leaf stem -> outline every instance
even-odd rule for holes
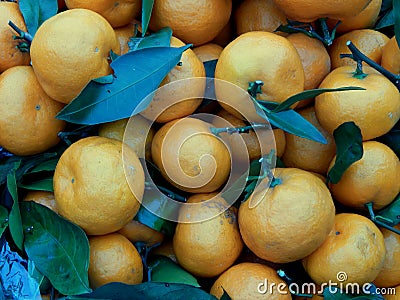
[[[249,133],[251,129],[252,130],[259,128],[264,128],[268,127],[268,124],[264,123],[254,123],[254,124],[246,126],[240,127],[227,127],[219,128],[211,127],[210,130],[214,135],[219,136],[220,133],[227,133],[230,135],[234,134],[235,133]]]
[[[351,56],[341,54],[341,57],[350,57],[356,61],[357,63],[357,68],[358,66],[358,62],[364,62],[386,77],[400,90],[400,75],[398,75],[394,74],[387,70],[371,59],[361,52],[351,41],[347,41],[346,44],[349,49],[351,52]]]
[[[389,230],[395,233],[400,235],[400,230],[397,229],[392,226],[388,225],[385,223],[381,221],[377,220],[376,216],[373,209],[373,202],[368,202],[370,203],[366,203],[365,206],[367,208],[370,215],[370,219],[376,224]]]
[[[15,39],[23,39],[30,45],[33,39],[33,37],[27,32],[25,32],[22,30],[14,23],[10,20],[9,19],[8,24],[15,32],[17,32],[19,36],[16,36]]]

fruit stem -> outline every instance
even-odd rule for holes
[[[13,30],[19,34],[19,36],[15,36],[14,39],[24,39],[28,44],[29,46],[31,43],[33,38],[29,33],[25,32],[22,30],[14,23],[10,20],[9,19],[8,24]]]
[[[261,94],[262,92],[261,87],[265,84],[260,80],[255,80],[257,81],[249,82],[248,84],[249,86],[247,90],[250,95],[255,99],[257,98],[257,94]]]
[[[326,22],[326,18],[320,18],[319,21],[322,29],[323,35],[323,43],[328,46],[332,45],[335,34],[336,29],[336,27],[334,32],[333,30],[331,34],[329,31],[329,30],[328,26]],[[337,23],[336,25],[338,25]]]
[[[373,209],[373,202],[368,202],[370,203],[366,203],[365,206],[367,208],[370,215],[370,218],[375,224],[385,228],[395,233],[400,235],[400,230],[398,230],[395,228],[377,219]]]
[[[364,62],[374,69],[379,72],[387,78],[400,90],[400,75],[397,75],[392,73],[384,68],[361,52],[351,41],[347,41],[346,44],[350,51],[351,51],[351,55],[342,54],[339,56],[344,57],[350,57],[356,61],[357,63],[357,67],[358,69],[358,64]]]
[[[224,133],[225,132],[231,135],[235,133],[240,133],[238,134],[245,133],[249,133],[251,129],[252,130],[259,128],[264,128],[268,127],[267,124],[261,123],[254,123],[251,125],[240,127],[231,127],[219,128],[211,127],[210,130],[214,135],[219,136],[220,133]]]

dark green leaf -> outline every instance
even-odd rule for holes
[[[1,164],[0,165],[0,185],[3,185],[7,180],[7,176],[13,169],[14,171],[18,169],[22,162],[22,157],[16,156],[12,156],[6,160]]]
[[[383,0],[382,2],[380,14],[383,12],[388,11],[386,10],[391,10],[393,6],[393,0]]]
[[[389,147],[395,152],[398,157],[400,157],[400,124],[399,122],[397,125],[399,128],[394,128],[389,132],[386,134],[382,136],[377,139],[378,141],[385,144]]]
[[[388,10],[383,17],[379,20],[375,26],[375,29],[378,30],[386,27],[393,26],[395,22],[394,13],[394,11],[392,10]]]
[[[33,37],[39,27],[43,22],[56,14],[58,10],[58,4],[56,0],[43,0],[39,1],[35,0],[19,0],[19,6],[27,27],[29,33],[30,33]]]
[[[61,155],[55,152],[47,152],[39,154],[32,156],[24,157],[23,156],[21,165],[16,171],[16,178],[18,182],[22,177],[23,176],[29,173],[32,169],[41,164],[44,163],[46,164],[47,161],[56,157],[60,157],[58,156]]]
[[[54,171],[58,162],[59,158],[57,157],[58,158],[53,158],[39,163],[31,169],[26,172],[26,174],[37,173],[37,172],[48,171]]]
[[[111,74],[101,77],[93,79],[94,82],[101,84],[109,84],[113,82],[114,80],[114,76]],[[112,60],[114,61],[117,57],[120,57],[118,56],[114,56]],[[115,53],[112,54],[116,55]]]
[[[327,144],[327,140],[317,128],[295,111],[291,109],[275,113],[271,112],[270,109],[271,106],[275,107],[278,104],[273,104],[269,102],[265,103],[264,101],[254,101],[257,112],[263,119],[266,115],[266,120],[270,122],[274,126],[294,135],[301,137],[324,144]]]
[[[1,237],[5,229],[7,228],[9,219],[9,215],[7,210],[4,206],[0,205],[0,237]]]
[[[224,289],[222,288],[224,292],[220,299],[221,300],[231,300],[232,299]]]
[[[332,88],[320,89],[316,89],[306,90],[290,97],[283,102],[276,106],[271,112],[275,113],[278,112],[282,111],[287,110],[294,104],[300,101],[316,97],[317,96],[324,93],[331,92],[345,91],[354,90],[364,90],[366,89],[360,87],[356,87],[348,86],[350,87]]]
[[[114,73],[115,78],[112,84],[101,84],[91,81],[76,98],[61,111],[57,116],[57,118],[73,123],[84,124],[98,124],[118,120],[123,118],[127,118],[134,114],[138,113],[145,109],[151,100],[150,94],[156,90],[164,78],[178,63],[182,53],[190,46],[184,46],[179,48],[169,47],[159,47],[147,48],[127,53],[119,57],[111,63]]]
[[[151,16],[154,2],[154,0],[142,0],[142,22],[142,36],[146,36],[145,35],[147,31]]]
[[[163,28],[159,31],[147,36],[143,37],[132,37],[128,43],[129,48],[130,50],[128,51],[135,51],[141,49],[153,47],[168,47],[170,46],[170,42],[172,35],[172,30],[168,27],[164,27],[166,28]]]
[[[388,206],[378,212],[375,216],[377,220],[382,221],[386,223],[391,226],[394,226],[400,223],[400,193]]]
[[[327,181],[335,184],[339,182],[344,172],[349,168],[351,164],[361,159],[363,155],[363,148],[361,131],[359,127],[353,122],[345,122],[338,127],[333,133],[335,141],[336,147],[336,158],[335,162],[333,166],[329,171],[327,175]]]
[[[155,282],[178,283],[191,285],[196,287],[200,287],[195,277],[183,269],[177,264],[167,257],[163,256],[155,256],[149,260],[147,264],[151,271],[151,281]]]
[[[400,48],[400,0],[393,0],[393,4],[394,22],[394,29],[397,43],[399,48]]]
[[[12,198],[13,202],[12,208],[9,215],[9,226],[10,232],[14,242],[21,251],[23,248],[24,237],[22,225],[21,216],[18,203],[18,194],[16,180],[16,176],[13,170],[7,177],[7,190]]]
[[[23,225],[25,233],[24,247],[29,259],[33,261],[38,270],[49,279],[53,286],[61,293],[67,295],[73,295],[90,292],[88,281],[89,251],[89,245],[86,235],[81,228],[64,219],[46,207],[31,201],[28,202],[24,201],[20,203]]]
[[[344,300],[351,299],[351,297],[341,292],[340,291],[337,287],[325,287],[323,291],[323,296],[324,300]]]
[[[28,260],[28,272],[29,274],[38,284],[40,287],[45,281],[45,276],[41,273],[40,272],[35,266],[34,262],[32,260]]]
[[[209,60],[211,61],[206,61],[203,63],[206,71],[206,77],[210,78],[214,78],[214,76],[216,65],[218,61],[219,60]],[[215,97],[214,99],[216,99]]]
[[[193,300],[215,300],[216,298],[199,288],[184,284],[161,283],[153,282],[147,282],[135,285],[129,285],[115,282],[113,283],[107,284],[97,289],[89,294],[85,294],[73,297],[68,297],[69,300],[76,299],[98,299],[121,300],[141,300],[145,299],[150,300],[174,300],[178,299]]]
[[[47,178],[28,183],[18,183],[18,187],[19,187],[30,190],[41,191],[46,191],[53,192],[53,177],[52,175]]]

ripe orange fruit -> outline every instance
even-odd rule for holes
[[[22,201],[33,201],[40,204],[45,206],[57,213],[56,205],[55,200],[54,193],[46,191],[29,191],[25,196]]]
[[[150,21],[149,28],[154,31],[157,31],[164,27],[169,27],[173,30],[174,36],[189,44],[196,46],[209,42],[214,39],[228,22],[231,14],[232,4],[232,0],[207,0],[196,2],[188,0],[183,1],[167,0],[155,0]]]
[[[30,57],[29,52],[22,52],[17,48],[19,41],[13,39],[13,35],[18,34],[8,25],[9,19],[15,24],[22,30],[26,32],[27,30],[23,17],[19,9],[18,3],[4,1],[0,1],[0,73],[14,66],[23,65],[29,65],[30,61]]]
[[[370,282],[374,280],[384,265],[385,255],[385,245],[383,235],[374,223],[366,217],[356,214],[346,213],[342,213],[335,216],[335,225],[322,245],[310,255],[302,260],[303,266],[312,279],[318,284],[331,282],[336,283],[357,283],[361,285]]]
[[[155,94],[153,99],[144,111],[141,112],[142,115],[150,120],[162,123],[165,123],[180,118],[185,117],[193,113],[198,107],[202,101],[207,81],[197,78],[206,76],[204,65],[191,49],[187,49],[181,56],[181,61],[182,65],[175,66],[167,75],[163,80],[160,86],[161,87]],[[181,47],[185,45],[182,41],[172,36],[171,41],[171,47]],[[165,108],[160,114],[160,101]],[[195,77],[198,79],[190,80],[182,80],[185,79],[190,79]]]
[[[390,287],[395,286],[400,284],[400,236],[392,231],[384,228],[379,228],[382,232],[384,238],[386,253],[384,265],[382,269],[378,275],[375,279],[373,283],[378,287]],[[398,225],[394,228],[399,229],[400,227]]]
[[[297,51],[300,57],[303,66],[305,77],[304,88],[305,90],[317,88],[324,78],[330,71],[331,67],[330,57],[323,43],[318,40],[314,38],[309,37],[302,33],[295,33],[287,36],[287,39],[293,44]],[[304,103],[300,102],[299,104]]]
[[[101,235],[117,231],[131,221],[138,211],[144,190],[144,172],[141,164],[135,152],[128,147],[123,147],[122,142],[104,137],[92,136],[80,140],[72,144],[61,156],[56,167],[54,178],[54,191],[57,209],[62,216],[81,227],[90,235]],[[126,177],[124,165],[129,169],[130,177]]]
[[[391,72],[395,74],[400,74],[400,50],[395,37],[394,35],[384,46],[382,52],[381,65],[386,69]]]
[[[388,132],[396,123],[400,118],[400,95],[396,87],[385,77],[368,66],[363,67],[363,72],[368,75],[364,78],[360,78],[354,74],[354,67],[348,66],[344,66],[336,69],[326,76],[319,88],[336,88],[346,86],[355,86],[365,88],[365,90],[333,92],[320,95],[315,98],[315,107],[316,115],[323,128],[332,134],[335,129],[344,122],[352,121],[359,126],[364,140],[369,140],[380,136]]]
[[[135,151],[139,158],[146,158],[147,160],[151,160],[151,145],[155,130],[151,125],[149,121],[140,115],[135,115],[128,119],[128,118],[106,123],[100,125],[98,131],[98,135],[104,137],[115,139],[120,141],[124,141],[128,145]],[[130,124],[128,128],[126,124]]]
[[[199,205],[181,208],[179,215],[180,223],[177,224],[175,233],[173,239],[173,247],[178,263],[192,274],[196,276],[205,277],[212,277],[220,274],[232,265],[239,256],[243,246],[238,227],[236,214],[232,208],[228,208],[229,206],[223,198],[217,197],[206,202],[201,202],[200,207]],[[207,219],[204,221],[198,222],[199,219]],[[221,213],[224,208],[226,210]]]
[[[143,265],[142,260],[138,252],[132,243],[122,235],[117,233],[113,233],[105,235],[97,236],[89,238],[90,254],[90,260],[88,273],[90,286],[94,289],[111,282],[119,282],[129,284],[138,284],[142,282],[143,278]]]
[[[274,4],[273,0],[244,0],[235,11],[235,18],[236,30],[238,35],[251,31],[264,31],[273,32],[281,25],[287,24],[286,15]]]
[[[292,0],[273,0],[278,7],[282,10],[289,19],[302,22],[311,22],[320,18],[324,18],[341,19],[355,16],[368,6],[371,0],[364,0],[344,1],[342,0],[326,1]]]
[[[70,9],[82,8],[91,10],[103,16],[110,24],[113,28],[124,26],[140,15],[141,11],[141,0],[122,0],[124,1],[117,0],[113,1],[105,0],[96,1],[96,2],[85,0],[65,0],[66,6]]]
[[[369,4],[360,12],[356,15],[348,18],[341,19],[341,22],[337,28],[336,32],[339,34],[348,32],[354,30],[361,29],[365,29],[372,28],[375,24],[378,18],[382,3],[382,0],[371,0]],[[330,27],[333,28],[339,20],[332,19],[328,19],[327,22]]]
[[[0,145],[9,151],[17,155],[31,155],[43,152],[56,145],[60,140],[57,135],[59,131],[63,130],[65,126],[65,122],[55,118],[56,114],[63,108],[62,104],[55,101],[48,96],[43,90],[39,83],[31,66],[15,66],[4,71],[0,76]]]
[[[396,196],[400,191],[400,182],[398,178],[400,174],[400,163],[399,159],[392,149],[384,144],[374,141],[363,142],[363,154],[362,158],[351,165],[344,173],[338,184],[329,183],[329,187],[334,198],[345,205],[357,208],[365,208],[365,204],[373,201],[375,209],[380,209],[392,202]],[[332,161],[329,168],[332,167],[336,159],[336,156]]]
[[[269,32],[253,31],[241,35],[225,47],[221,54],[216,66],[215,73],[215,78],[227,81],[236,85],[246,92],[250,83],[259,80],[265,84],[261,87],[262,93],[257,95],[257,99],[278,102],[282,102],[289,97],[304,90],[304,72],[300,58],[293,44],[283,37]],[[254,109],[249,107],[248,94],[233,93],[232,89],[217,81],[215,84],[215,90],[217,98],[220,102],[224,109],[238,117],[238,111],[242,114]],[[281,85],[284,80],[286,85]]]
[[[400,285],[399,285],[395,287],[394,286],[394,290],[392,290],[384,295],[385,299],[388,300],[399,300],[400,298]]]
[[[351,31],[335,39],[333,43],[329,49],[329,54],[331,58],[332,70],[340,66],[356,66],[356,62],[350,58],[340,58],[340,54],[350,54],[351,52],[346,45],[347,41],[351,41],[361,52],[374,61],[380,64],[382,55],[382,51],[383,47],[390,39],[384,34],[375,30],[367,29],[360,29]],[[367,65],[364,62],[363,65]]]
[[[135,34],[135,29],[139,32],[143,31],[142,30],[141,23],[136,20],[131,21],[129,24],[122,27],[115,28],[114,31],[118,41],[120,45],[120,54],[122,55],[128,52],[129,50],[128,42],[129,42],[131,37],[132,38]]]
[[[162,242],[164,238],[164,234],[145,225],[136,220],[132,220],[117,232],[124,236],[133,243],[138,242],[145,242],[147,246],[152,246]]]
[[[233,27],[233,22],[231,17],[228,22],[222,29],[218,34],[211,42],[220,45],[221,47],[225,47],[229,42],[231,42],[235,34]]]
[[[193,51],[197,56],[200,60],[203,63],[207,61],[214,60],[218,59],[223,49],[220,45],[212,43],[209,43],[193,48]]]
[[[316,117],[314,105],[300,110],[299,113],[302,116],[317,128],[325,137],[328,143],[324,144],[313,141],[293,135],[294,134],[285,133],[286,137],[286,147],[282,159],[286,167],[293,167],[322,174],[326,174],[330,163],[335,155],[336,149],[335,142],[333,136],[326,132],[319,123]]]
[[[184,191],[195,193],[206,193],[215,191],[226,181],[230,173],[231,163],[229,150],[221,140],[210,132],[210,124],[201,120],[193,118],[185,118],[176,120],[167,123],[156,132],[152,142],[152,157],[154,162],[158,167],[163,175],[171,184]]]
[[[177,260],[173,249],[173,245],[172,240],[164,240],[161,245],[152,249],[150,253],[153,255],[159,255],[164,256],[169,258],[176,263],[177,263]]]
[[[96,78],[110,74],[112,70],[111,69],[108,61],[110,49],[119,54],[119,45],[113,29],[109,23],[100,15],[90,10],[84,9],[70,9],[54,16],[46,20],[39,28],[35,35],[30,48],[30,53],[33,67],[40,84],[44,90],[49,96],[58,101],[64,103],[69,103],[77,96],[90,80]]]
[[[225,292],[233,299],[280,299],[278,300],[292,299],[288,286],[277,274],[275,270],[265,265],[257,263],[241,263],[231,267],[218,277],[211,288],[210,293],[219,299],[220,299]],[[267,282],[268,286],[262,286],[262,288],[266,289],[266,293],[263,294],[258,291],[260,284]]]
[[[239,209],[239,226],[243,240],[250,250],[263,259],[277,263],[285,263],[301,259],[310,254],[321,245],[333,227],[335,211],[333,201],[328,189],[321,179],[309,172],[294,168],[277,168],[274,172],[275,178],[281,182],[265,191],[265,189],[256,189],[247,201],[242,203]],[[267,184],[269,180],[267,176],[261,183],[262,186]],[[301,226],[302,230],[298,230]]]

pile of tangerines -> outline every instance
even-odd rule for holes
[[[260,295],[257,288],[265,279],[277,285],[285,282],[276,271],[293,262],[300,262],[310,280],[319,285],[329,282],[356,283],[372,283],[377,287],[396,287],[400,298],[400,236],[390,230],[379,227],[367,217],[365,204],[372,203],[376,211],[394,202],[400,191],[400,161],[395,152],[377,139],[390,131],[400,119],[400,96],[398,87],[386,77],[366,64],[360,65],[349,57],[341,58],[340,54],[351,54],[346,41],[351,41],[366,56],[392,73],[400,74],[400,52],[396,39],[373,29],[382,6],[382,0],[328,1],[261,0],[208,0],[200,1],[154,0],[148,35],[166,27],[172,28],[171,48],[190,44],[194,46],[183,52],[179,65],[175,66],[162,81],[160,87],[182,79],[206,77],[205,62],[216,60],[215,78],[231,83],[247,92],[249,82],[262,81],[256,100],[280,103],[293,95],[309,89],[355,86],[365,90],[326,93],[291,106],[322,133],[328,143],[322,144],[274,128],[275,152],[285,167],[272,168],[274,183],[269,175],[259,183],[271,186],[267,190],[257,189],[247,199],[235,207],[219,193],[229,177],[235,142],[225,143],[210,131],[211,123],[189,117],[201,107],[205,84],[182,84],[177,92],[189,89],[200,96],[175,104],[155,117],[154,112],[158,102],[154,99],[145,110],[131,118],[100,124],[96,135],[80,139],[68,147],[58,160],[53,179],[54,193],[46,191],[29,191],[24,198],[47,206],[59,215],[81,227],[88,236],[90,248],[89,281],[93,290],[112,281],[139,285],[145,278],[142,259],[133,243],[142,242],[153,247],[151,253],[167,256],[202,282],[207,282],[203,288],[219,299],[225,293],[233,299],[291,299],[294,295],[272,291]],[[129,51],[128,41],[142,28],[140,21],[142,0],[100,1],[64,0],[57,14],[44,22],[33,37],[28,51],[21,51],[13,30],[8,24],[9,19],[25,32],[27,28],[17,2],[0,1],[0,146],[15,155],[28,156],[47,151],[61,142],[58,133],[68,126],[67,122],[57,119],[56,115],[77,97],[90,80],[111,74],[110,51],[122,56]],[[167,182],[186,195],[186,203],[199,203],[190,210],[182,210],[172,238],[135,220],[146,188],[145,172],[141,163],[144,159],[153,162]],[[326,177],[336,160],[334,132],[342,123],[352,121],[361,129],[363,156],[346,170],[338,183],[326,183]],[[240,99],[216,88],[216,96],[225,98],[224,103],[207,112],[225,120],[235,127],[248,126]],[[326,27],[337,32],[331,46],[302,32],[286,33],[275,29],[291,20],[314,25],[320,18],[327,19]],[[252,130],[234,135],[244,141],[249,161],[260,160],[261,150],[256,134]],[[130,139],[123,139],[128,122],[135,122],[135,128],[151,128],[133,132]],[[190,222],[215,212],[215,216],[199,222]],[[346,280],[336,277],[339,272],[346,272]],[[213,173],[210,179],[205,184],[203,176]],[[125,165],[130,167],[130,180],[126,175]],[[214,157],[213,162],[202,160],[205,156]],[[249,201],[258,204],[251,208]]]

